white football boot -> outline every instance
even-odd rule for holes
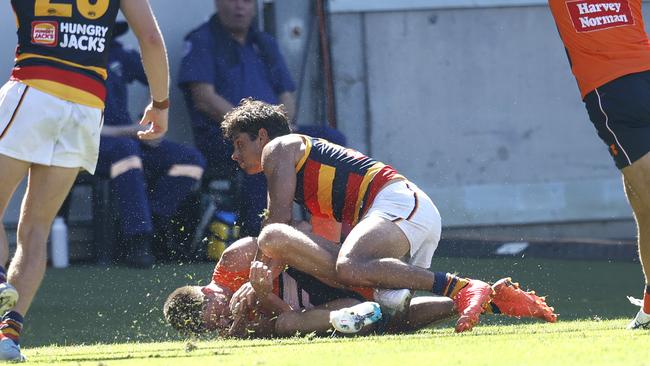
[[[5,282],[6,283],[0,283],[0,317],[15,306],[16,302],[18,301],[19,295],[16,289],[10,284]]]
[[[635,318],[630,322],[626,328],[626,329],[630,330],[635,329],[650,329],[650,314],[648,314],[644,313],[642,309],[640,309]]]
[[[377,322],[382,318],[382,315],[379,304],[372,302],[364,302],[351,307],[330,312],[330,323],[336,330],[342,333],[352,334],[361,331],[364,327]]]
[[[399,316],[405,313],[409,306],[413,295],[413,291],[409,289],[375,289],[373,294],[374,299],[389,316]]]
[[[21,362],[26,361],[26,357],[22,354],[20,350],[20,346],[18,345],[12,340],[8,338],[3,338],[5,339],[0,340],[0,360],[8,361]]]
[[[650,329],[650,314],[646,314],[643,310],[643,300],[634,298],[635,297],[627,296],[628,300],[634,305],[641,307],[635,318],[629,323],[626,329],[630,330],[637,329]]]

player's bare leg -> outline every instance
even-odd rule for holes
[[[11,158],[0,154],[0,170],[1,174],[0,189],[0,217],[3,217],[6,209],[18,185],[26,175],[31,163]],[[0,220],[0,265],[5,266],[8,262],[8,243],[6,234],[2,220]]]
[[[357,224],[346,238],[339,252],[336,264],[337,278],[339,282],[349,286],[359,286],[401,289],[423,290],[453,298],[460,315],[455,328],[457,332],[469,331],[478,321],[484,305],[489,302],[494,292],[488,284],[481,281],[464,279],[440,272],[431,272],[427,269],[408,264],[404,261],[410,253],[410,243],[403,231],[394,222],[378,217],[370,216]],[[407,295],[402,299],[411,299]]]
[[[20,353],[19,341],[23,320],[23,316],[27,311],[42,280],[45,271],[47,255],[47,248],[46,243],[51,224],[55,216],[72,185],[78,172],[78,168],[70,168],[48,167],[40,165],[32,165],[29,170],[29,175],[26,192],[22,202],[17,235],[17,250],[10,264],[8,279],[21,294],[13,310],[5,314],[0,322],[0,358],[7,360],[24,360],[24,356]]]
[[[260,249],[265,255],[300,271],[311,274],[317,277],[322,281],[335,287],[340,287],[336,281],[336,275],[335,266],[337,253],[339,248],[330,242],[313,237],[308,236],[302,232],[288,225],[280,224],[271,224],[264,227],[257,239]]]
[[[297,333],[304,334],[315,332],[318,334],[325,334],[333,328],[330,322],[330,313],[335,310],[353,306],[359,304],[359,301],[354,299],[339,299],[306,311],[301,312],[297,311],[286,312],[279,315],[275,326],[276,334],[282,337],[293,336]]]
[[[2,172],[2,180],[0,183],[0,218],[2,218],[10,200],[16,188],[28,171],[30,163],[11,158],[0,154],[0,172]],[[5,266],[8,264],[8,241],[2,220],[0,220],[0,317],[16,304],[19,295],[15,288],[10,284],[6,283],[7,278]]]
[[[47,252],[47,240],[53,220],[74,182],[79,170],[78,168],[49,167],[40,165],[34,165],[30,168],[27,189],[21,206],[21,210],[17,236],[17,250],[9,268],[9,280],[18,290],[21,296],[14,309],[23,315],[27,312],[35,294],[42,280],[46,268]]]
[[[349,234],[340,249],[336,263],[337,279],[347,285],[375,287],[400,289],[405,288],[430,291],[434,281],[434,274],[426,269],[408,264],[402,260],[409,254],[410,246],[408,239],[399,227],[391,221],[376,217],[370,217],[359,222]]]
[[[635,319],[630,324],[627,328],[644,328],[650,326],[650,288],[648,288],[650,276],[650,154],[646,154],[640,159],[622,170],[625,189],[627,198],[633,210],[638,232],[638,244],[640,260],[645,278],[646,288],[644,292],[644,299],[642,308]]]
[[[414,297],[410,302],[408,316],[402,327],[394,330],[398,331],[414,331],[433,324],[440,321],[446,320],[458,315],[453,300],[446,297],[421,296],[419,297]]]

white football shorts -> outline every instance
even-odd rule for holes
[[[378,193],[364,217],[377,216],[395,222],[404,233],[410,242],[410,257],[407,263],[427,269],[431,266],[431,261],[434,253],[437,248],[441,235],[441,217],[436,207],[429,197],[413,183],[405,180],[389,184]]]
[[[103,121],[103,110],[67,101],[28,86],[18,81],[10,80],[0,90],[0,154],[41,165],[74,168],[82,168],[92,174],[95,170],[98,156],[101,129]]]

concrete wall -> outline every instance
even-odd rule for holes
[[[445,226],[541,223],[592,220],[630,219],[631,215],[622,191],[619,174],[587,116],[551,15],[546,5],[454,8],[448,1],[420,1],[418,10],[390,9],[388,2],[375,2],[367,12],[360,1],[333,0],[332,33],[339,127],[349,136],[352,145],[397,168],[428,192],[439,207]],[[472,2],[459,0],[459,6]],[[387,8],[372,9],[383,4]]]
[[[595,220],[627,220],[631,217],[620,186],[619,175],[587,117],[549,11],[541,0],[330,0],[331,30],[339,127],[345,132],[351,145],[395,166],[430,194],[440,209],[445,226],[524,224]],[[315,29],[308,44],[308,28],[316,26],[314,18],[304,18],[309,9],[304,0],[276,0],[276,33],[295,79],[301,74],[302,61],[308,62],[301,87],[303,98],[298,117],[301,123],[315,123],[323,120],[321,79]],[[168,44],[173,77],[177,74],[184,34],[207,18],[213,11],[213,1],[189,0],[179,12],[176,0],[151,1]],[[9,2],[2,1],[0,9],[0,78],[7,76],[12,65],[15,29]],[[172,119],[170,138],[184,142],[191,140],[184,104],[176,88],[172,88]],[[131,105],[135,115],[147,99],[144,88],[135,88]],[[6,216],[7,221],[15,221],[18,204],[15,200]],[[126,42],[135,46],[134,38],[128,35]]]

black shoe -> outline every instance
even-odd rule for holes
[[[151,244],[151,234],[141,234],[137,235],[134,235],[126,239],[127,246],[127,254],[124,260],[126,265],[133,268],[148,269],[154,265],[156,258],[152,253]]]

